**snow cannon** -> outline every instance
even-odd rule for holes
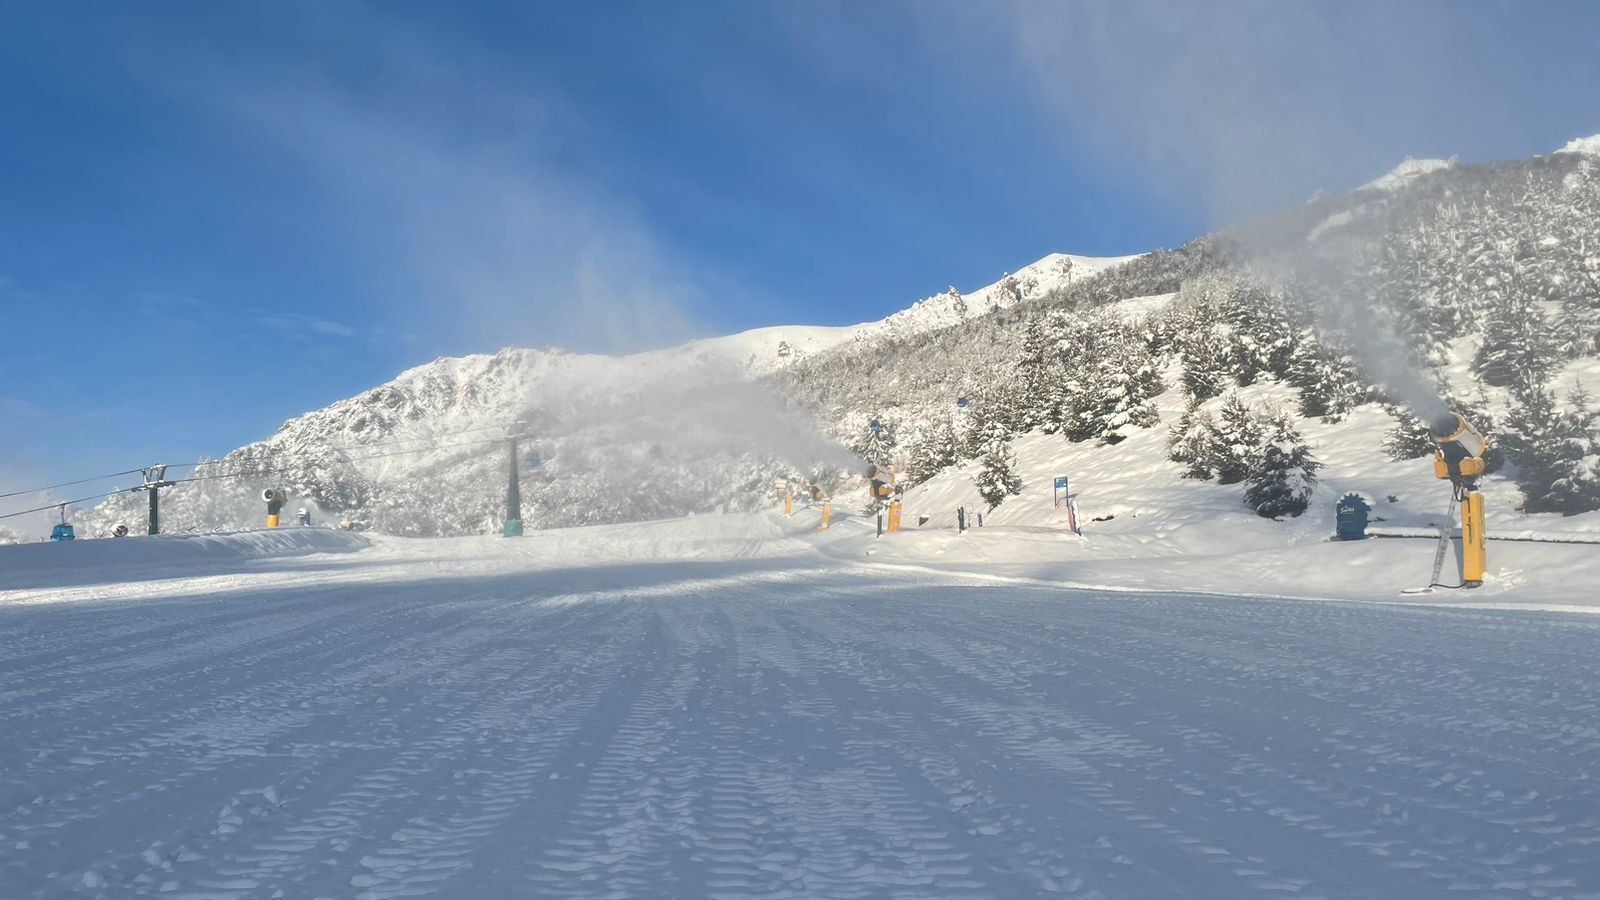
[[[1483,455],[1488,446],[1485,440],[1459,413],[1447,413],[1438,417],[1431,425],[1431,435],[1439,448],[1435,455],[1435,474],[1440,480],[1448,479],[1457,487],[1470,491],[1475,490],[1478,478],[1483,474],[1485,465]]]
[[[280,488],[269,488],[262,491],[262,498],[266,505],[267,510],[266,521],[266,528],[274,529],[279,526],[279,515],[283,506],[287,501],[287,492]]]
[[[1438,446],[1434,458],[1434,470],[1437,478],[1450,481],[1452,485],[1452,507],[1459,502],[1461,509],[1462,556],[1462,587],[1478,587],[1484,579],[1486,547],[1484,499],[1477,487],[1485,469],[1484,453],[1488,447],[1484,436],[1472,427],[1462,415],[1453,412],[1440,415],[1431,425],[1431,435]],[[1447,513],[1442,533],[1447,536],[1451,518]]]
[[[778,496],[783,506],[784,514],[786,518],[792,517],[794,513],[795,492],[791,483],[788,479],[775,479],[775,488]]]
[[[890,497],[893,493],[893,473],[882,469],[870,463],[865,470],[865,476],[869,479],[870,487],[870,495],[875,501]]]
[[[879,522],[879,533],[898,533],[900,526],[902,506],[895,483],[895,473],[891,470],[884,470],[875,465],[869,465],[866,472],[870,486],[870,496],[880,511]],[[888,501],[887,506],[887,527],[885,530],[882,513],[884,501]]]
[[[814,481],[810,481],[805,484],[805,489],[808,493],[810,500],[813,504],[820,503],[821,507],[820,523],[818,528],[819,532],[828,530],[831,517],[831,497]]]

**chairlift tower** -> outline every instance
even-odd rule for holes
[[[143,469],[144,485],[130,490],[135,491],[146,491],[148,495],[148,535],[156,535],[160,534],[159,521],[159,489],[171,486],[176,483],[165,479],[166,464],[158,464]]]
[[[519,440],[529,436],[524,433],[527,425],[526,421],[519,421],[508,428],[508,475],[506,513],[503,528],[503,537],[516,537],[523,535],[522,509],[520,491],[520,483]]]

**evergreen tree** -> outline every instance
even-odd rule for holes
[[[1540,385],[1517,385],[1502,441],[1507,456],[1517,467],[1516,480],[1524,495],[1523,509],[1529,512],[1559,512],[1568,515],[1600,508],[1600,452],[1595,433],[1595,414],[1590,408],[1587,395],[1579,390],[1570,400],[1571,409],[1564,411],[1557,408],[1553,394]]]
[[[1160,419],[1153,399],[1165,389],[1154,359],[1148,352],[1137,352],[1114,362],[1107,373],[1108,377],[1102,385],[1100,407],[1105,413],[1099,439],[1105,444],[1114,445],[1126,439],[1136,429],[1150,428]]]
[[[1504,284],[1490,288],[1493,295],[1484,324],[1483,341],[1472,363],[1473,370],[1485,384],[1507,388],[1519,384],[1543,384],[1559,363],[1558,347],[1553,333],[1543,313],[1524,295]]]
[[[932,427],[921,434],[910,450],[910,463],[906,474],[911,485],[921,484],[957,462],[956,438],[952,420],[946,415]]]
[[[1265,438],[1247,481],[1244,503],[1263,517],[1274,518],[1301,515],[1308,506],[1316,481],[1316,473],[1321,467],[1286,414],[1277,411],[1265,419]]]
[[[1001,439],[988,444],[982,456],[981,469],[975,479],[975,484],[980,495],[991,511],[1009,496],[1020,494],[1022,485],[1020,477],[1015,474],[1016,461],[1009,439]]]
[[[1438,446],[1433,439],[1429,425],[1402,406],[1391,404],[1385,408],[1397,422],[1386,435],[1383,441],[1383,447],[1386,454],[1391,460],[1402,461],[1418,459],[1431,455]]]
[[[1231,484],[1243,481],[1250,476],[1258,456],[1258,450],[1263,440],[1262,428],[1255,414],[1236,393],[1230,393],[1225,398],[1219,413],[1211,447],[1213,455],[1207,462],[1207,468],[1215,473],[1219,484]]]
[[[963,459],[973,459],[982,456],[995,433],[1002,433],[1009,438],[1012,430],[997,400],[998,394],[995,389],[986,387],[970,398],[966,408],[966,432],[958,436],[960,448],[959,456]]]
[[[976,445],[980,448],[980,453],[985,452],[995,444],[1004,443],[1009,444],[1013,434],[1012,430],[1004,420],[995,416],[990,416],[985,418],[975,430]]]
[[[891,467],[896,444],[893,427],[879,418],[875,418],[870,421],[878,422],[880,427],[875,431],[871,428],[870,423],[863,429],[852,449],[866,462],[885,468]]]
[[[1184,341],[1180,353],[1183,370],[1181,380],[1184,391],[1192,402],[1198,403],[1221,395],[1229,381],[1229,357],[1225,338],[1206,328]]]
[[[1069,400],[1067,421],[1064,431],[1069,440],[1076,442],[1097,437],[1105,444],[1116,444],[1127,438],[1135,429],[1152,427],[1159,417],[1153,400],[1164,388],[1155,357],[1130,335],[1124,335],[1098,354],[1088,371],[1068,383]]]
[[[1043,320],[1037,316],[1029,319],[1024,331],[1020,358],[1018,362],[1018,373],[1022,389],[1019,399],[1019,413],[1016,424],[1019,430],[1026,431],[1045,424],[1049,411],[1051,389],[1050,380],[1050,350]]]
[[[1228,357],[1234,379],[1241,386],[1251,385],[1262,376],[1282,379],[1288,376],[1295,340],[1283,298],[1279,293],[1254,283],[1239,281],[1223,291],[1219,297],[1219,311],[1223,321],[1230,326],[1227,333]]]
[[[1217,475],[1213,467],[1219,454],[1216,444],[1216,425],[1210,415],[1200,410],[1197,405],[1191,404],[1177,424],[1169,430],[1169,459],[1185,465],[1184,477],[1208,481]]]
[[[1047,433],[1059,433],[1068,414],[1068,375],[1063,359],[1064,347],[1068,344],[1071,327],[1062,310],[1053,310],[1042,319],[1041,334],[1043,365],[1036,394],[1031,399],[1032,407],[1037,410],[1038,426]]]
[[[1328,422],[1337,422],[1367,398],[1365,389],[1354,361],[1348,354],[1338,353],[1319,341],[1308,331],[1302,335],[1293,353],[1288,382],[1297,389],[1299,414],[1307,418],[1320,418]]]

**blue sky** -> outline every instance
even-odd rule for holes
[[[0,300],[7,342],[0,366],[0,488],[220,453],[271,432],[284,419],[357,392],[431,358],[521,344],[622,351],[783,322],[846,323],[879,317],[950,284],[973,288],[1051,251],[1115,255],[1175,244],[1239,215],[1367,181],[1409,154],[1483,160],[1531,155],[1600,129],[1600,8],[1585,3],[1130,3],[818,2],[528,3],[25,4],[8,8],[0,32]]]

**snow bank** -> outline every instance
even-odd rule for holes
[[[204,570],[256,560],[304,556],[313,554],[354,552],[370,546],[370,541],[362,535],[322,528],[287,528],[281,529],[219,534],[180,534],[77,541],[56,544],[45,542],[0,546],[0,589],[37,586],[52,582],[82,584],[90,581],[120,581],[128,570]]]

